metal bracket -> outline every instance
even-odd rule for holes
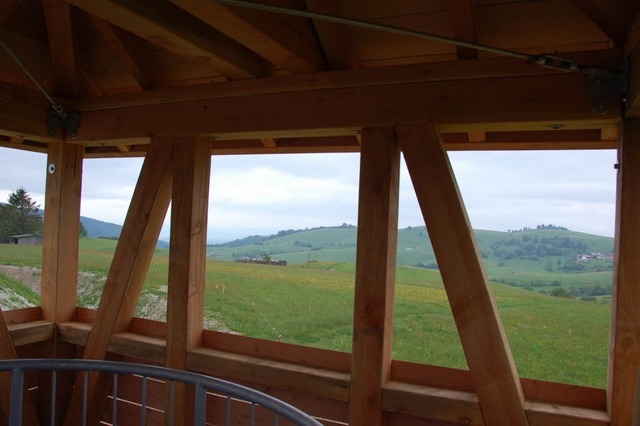
[[[609,101],[616,98],[621,99],[626,95],[627,89],[627,76],[626,67],[621,67],[612,72],[605,73],[598,69],[582,69],[588,78],[588,83],[587,92],[589,97],[593,103],[592,108],[595,113],[602,114],[606,114],[609,110]]]
[[[58,129],[63,129],[68,131],[68,134],[72,139],[76,137],[79,123],[79,113],[75,112],[66,112],[60,113],[52,108],[49,108],[47,116],[47,126],[49,135],[54,135]]]

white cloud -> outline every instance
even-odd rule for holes
[[[542,152],[451,152],[450,156],[471,222],[475,228],[503,230],[548,223],[564,226],[574,230],[613,236],[616,172],[612,167],[616,160],[615,151]],[[209,224],[211,238],[274,232],[281,229],[338,225],[344,222],[356,224],[358,194],[359,154],[269,155],[265,156],[213,156]],[[88,159],[84,162],[82,215],[121,224],[124,219],[143,159]],[[37,202],[43,203],[46,177],[46,155],[0,148],[0,196],[4,202],[9,193],[23,185]],[[400,211],[400,227],[419,225],[423,222],[407,171],[404,165],[401,174]],[[168,234],[168,222],[162,232],[165,239]]]

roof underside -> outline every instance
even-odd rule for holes
[[[361,128],[435,121],[447,149],[539,149],[614,148],[617,140],[617,126],[623,115],[622,99],[626,91],[588,89],[590,78],[583,73],[558,71],[466,47],[312,19],[223,5],[213,0],[4,0],[0,6],[0,37],[64,109],[79,113],[79,129],[73,139],[69,131],[58,130],[52,136],[47,128],[47,100],[9,54],[0,48],[0,145],[45,152],[48,142],[64,140],[85,145],[88,156],[143,156],[151,136],[200,135],[211,139],[212,153],[341,152],[358,151]],[[640,33],[638,18],[640,1],[564,0],[533,1],[513,0],[374,0],[349,0],[330,2],[319,0],[260,0],[265,3],[301,10],[307,10],[444,36],[530,54],[554,53],[583,65],[615,68],[634,52]]]

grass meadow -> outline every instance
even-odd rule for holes
[[[285,267],[208,260],[206,274],[205,317],[208,328],[234,332],[261,338],[350,352],[352,331],[355,264],[348,262],[316,262]],[[496,283],[492,287],[519,373],[525,377],[604,388],[606,381],[610,304],[557,298]],[[438,271],[398,265],[394,312],[395,319],[393,353],[395,359],[467,369],[465,359]],[[99,239],[81,239],[80,270],[104,276],[107,272],[117,241]],[[157,249],[145,283],[144,292],[162,296],[166,295],[168,260],[168,249]],[[41,261],[41,247],[0,245],[0,264],[40,266]],[[8,279],[0,274],[0,286],[7,285]]]

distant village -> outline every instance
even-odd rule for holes
[[[613,262],[614,257],[612,253],[606,253],[593,252],[589,253],[581,253],[577,255],[576,262],[581,263],[587,263],[594,260],[600,260]]]

